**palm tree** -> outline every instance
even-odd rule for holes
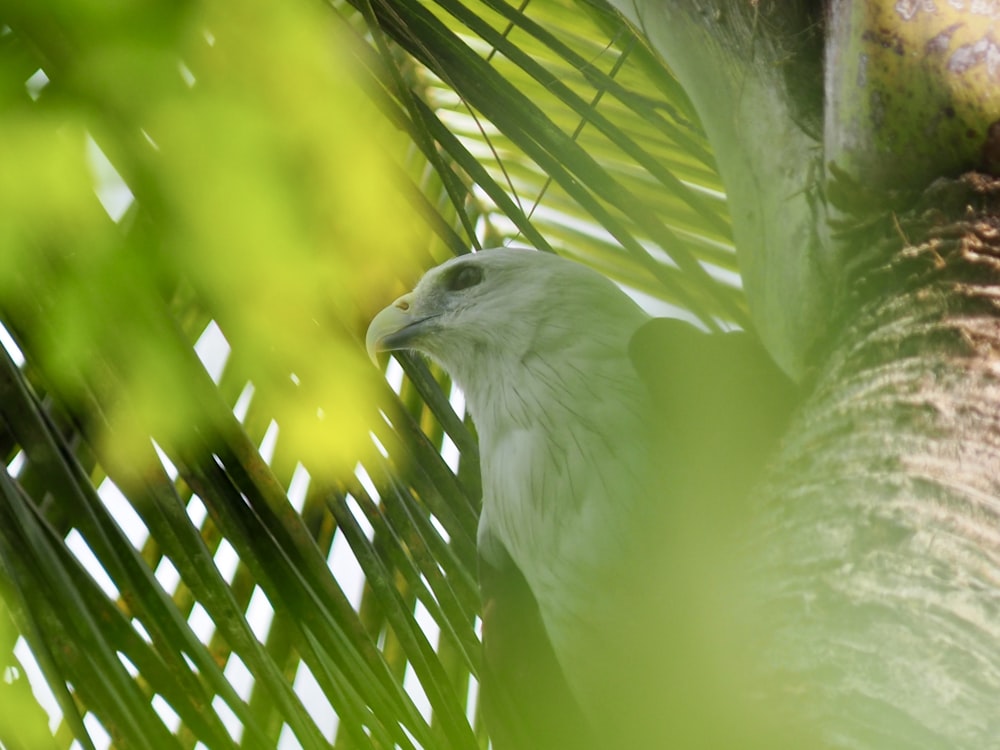
[[[806,696],[794,711],[851,747],[885,747],[884,735],[922,747],[988,747],[998,669],[989,617],[997,577],[991,532],[993,480],[988,257],[990,191],[969,181],[914,201],[891,175],[867,183],[867,167],[898,161],[881,143],[864,150],[823,119],[820,52],[829,32],[811,8],[678,6],[686,24],[658,27],[638,9],[631,26],[605,6],[546,0],[515,7],[502,2],[275,3],[101,5],[6,3],[0,15],[5,92],[0,187],[5,233],[0,315],[6,333],[0,406],[6,471],[0,474],[0,652],[5,658],[0,743],[8,747],[121,746],[483,747],[488,740],[476,714],[477,633],[474,546],[478,488],[475,437],[446,378],[420,361],[402,356],[385,386],[357,343],[368,317],[424,267],[472,247],[519,240],[590,263],[648,300],[714,327],[754,324],[784,366],[804,377],[811,394],[762,490],[748,539],[765,628],[762,691]],[[952,227],[916,207],[961,208],[968,199],[981,212]],[[920,186],[973,165],[955,159],[919,172]],[[753,317],[736,282],[735,233]],[[827,72],[828,93],[858,74],[845,64],[840,79]],[[838,155],[835,177],[825,176],[824,146]],[[681,84],[636,31],[643,26]],[[817,253],[840,253],[818,273]],[[935,705],[929,683],[952,692]],[[734,118],[733,102],[757,103]],[[959,457],[959,438],[977,450]],[[934,683],[913,674],[934,667]]]
[[[670,64],[694,100],[714,146],[730,200],[735,237],[754,324],[778,361],[805,381],[808,395],[758,496],[740,559],[751,583],[758,620],[761,705],[786,704],[786,712],[834,747],[969,748],[995,745],[1000,666],[994,617],[998,591],[996,354],[996,120],[1000,105],[989,62],[993,23],[962,2],[944,9],[918,3],[794,3],[773,14],[766,5],[686,2],[620,4]]]

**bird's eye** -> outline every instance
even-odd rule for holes
[[[481,282],[483,276],[482,269],[476,266],[470,265],[464,265],[453,274],[449,278],[447,287],[449,291],[456,291],[472,287]]]

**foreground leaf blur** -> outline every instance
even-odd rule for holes
[[[683,94],[614,15],[550,0],[524,11],[502,4],[480,6],[203,0],[182,4],[143,0],[112,4],[65,0],[57,3],[10,2],[0,8],[0,266],[0,395],[0,588],[4,665],[0,722],[5,746],[43,747],[47,712],[55,746],[214,747],[474,747],[487,742],[477,716],[475,676],[479,667],[474,545],[479,486],[475,440],[442,374],[406,357],[388,389],[357,341],[371,315],[437,261],[478,246],[521,240],[598,266],[650,301],[710,322],[744,318],[722,196],[707,147]]]

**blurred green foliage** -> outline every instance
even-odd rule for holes
[[[358,338],[373,315],[432,264],[481,242],[523,241],[585,261],[639,292],[708,319],[738,317],[742,309],[724,202],[710,152],[683,93],[619,18],[569,0],[536,1],[522,8],[491,2],[236,0],[16,0],[0,4],[0,319],[24,353],[24,363],[0,356],[0,446],[9,468],[0,472],[0,591],[19,632],[0,639],[0,654],[22,637],[58,704],[57,745],[101,746],[103,731],[122,747],[274,747],[288,731],[302,747],[487,747],[472,685],[479,671],[475,537],[479,484],[475,435],[449,402],[450,384],[435,367],[405,356],[398,398],[365,359]],[[212,383],[191,347],[214,320],[231,348],[219,382]],[[269,628],[249,615],[260,594],[275,611]],[[120,491],[139,518],[132,521],[100,489]],[[235,666],[253,676],[249,696]],[[28,693],[18,667],[7,674]],[[322,694],[297,684],[310,675]],[[388,455],[372,450],[369,429]],[[103,591],[99,566],[115,588]]]
[[[64,396],[110,403],[112,418],[101,429],[110,449],[126,464],[148,453],[148,434],[169,442],[205,425],[206,414],[189,386],[189,352],[181,345],[177,327],[215,320],[280,423],[283,437],[314,474],[351,468],[367,438],[366,416],[374,403],[372,379],[354,339],[363,320],[389,293],[382,286],[406,268],[408,251],[419,243],[419,230],[390,173],[386,157],[399,143],[356,80],[347,40],[326,8],[310,2],[100,2],[65,0],[51,4],[16,3],[11,12],[19,30],[46,39],[42,70],[50,81],[34,98],[25,90],[25,66],[2,65],[4,110],[0,128],[0,306],[16,337],[38,357],[38,364]],[[136,199],[117,224],[97,200],[102,187],[87,152],[92,138]]]
[[[0,746],[12,748],[42,748],[51,745],[51,735],[48,730],[48,718],[36,702],[25,672],[12,653],[4,652],[4,657],[0,659]],[[0,597],[0,644],[10,644],[17,636],[2,597]]]

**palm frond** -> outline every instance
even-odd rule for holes
[[[475,716],[478,653],[475,536],[480,491],[476,440],[446,377],[415,358],[399,357],[390,388],[364,361],[358,339],[369,314],[428,265],[473,247],[522,241],[590,263],[629,288],[713,325],[744,320],[724,200],[710,151],[682,91],[625,24],[605,9],[561,0],[437,2],[351,0],[317,8],[306,4],[151,4],[142,11],[68,2],[52,13],[14,2],[0,16],[7,114],[0,123],[11,173],[0,180],[5,278],[0,281],[0,320],[8,338],[1,362],[0,595],[9,619],[0,623],[0,650],[26,716],[25,669],[58,729],[44,738],[55,746],[215,747],[484,747],[487,739]],[[107,211],[108,191],[87,161],[88,149],[106,157],[125,210]],[[25,737],[0,707],[0,743],[15,748]],[[367,112],[356,122],[343,108]]]

